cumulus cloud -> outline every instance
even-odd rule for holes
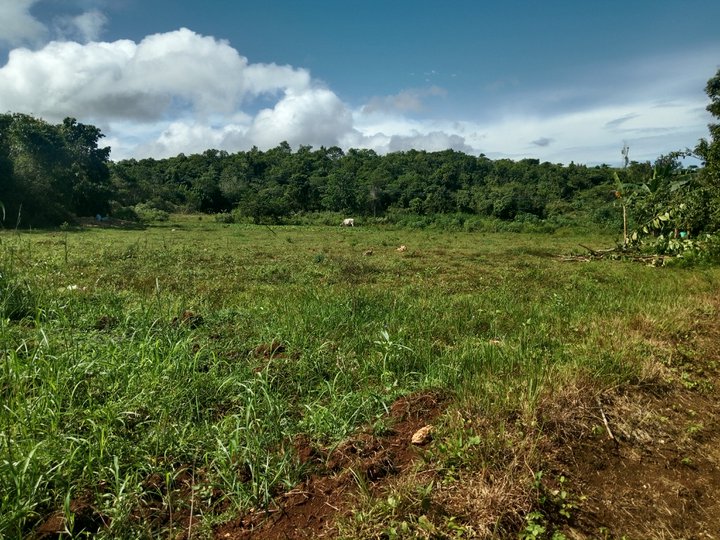
[[[299,92],[290,89],[273,109],[264,109],[258,113],[248,133],[249,138],[261,147],[268,147],[277,144],[277,140],[286,140],[292,145],[304,144],[329,146],[338,144],[340,136],[352,129],[352,116],[338,97],[331,91],[320,87]]]
[[[70,115],[101,126],[118,145],[112,156],[147,155],[162,156],[201,151],[211,147],[234,150],[250,147],[270,148],[285,140],[294,145],[336,145],[352,127],[352,114],[338,96],[315,81],[306,69],[270,64],[250,63],[225,41],[181,29],[177,31],[148,36],[138,43],[128,40],[81,43],[73,41],[53,41],[38,50],[16,49],[10,52],[7,64],[0,69],[0,109],[34,114],[55,122]],[[89,38],[101,28],[101,18],[73,22]],[[273,105],[250,114],[260,98],[273,100]],[[145,132],[134,147],[130,142],[138,132]]]
[[[142,143],[136,147],[124,148],[118,148],[116,153],[118,158],[127,157],[126,152],[131,155],[150,156],[157,158],[171,157],[181,153],[189,154],[203,151],[210,148],[229,151],[233,151],[247,146],[248,141],[245,135],[247,131],[247,125],[240,123],[230,123],[220,126],[215,126],[188,120],[171,122],[151,141]],[[122,137],[118,142],[122,143]]]
[[[462,135],[438,130],[425,132],[413,131],[408,134],[386,134],[382,132],[366,133],[355,130],[346,135],[341,142],[342,146],[358,148],[371,149],[380,154],[412,150],[439,151],[450,149],[472,154],[478,153],[476,149],[466,143],[465,139]]]
[[[139,43],[123,40],[107,43],[92,42],[84,45],[70,41],[54,41],[37,51],[17,49],[10,52],[8,63],[0,71],[0,109],[30,112],[52,119],[81,114],[100,120],[133,118],[138,121],[153,121],[174,113],[176,108],[189,109],[202,114],[234,112],[243,99],[267,92],[308,89],[310,79],[307,72],[286,66],[252,65],[226,42],[199,35],[187,29],[172,32],[148,36]]]
[[[30,13],[30,10],[37,0],[2,0],[0,3],[0,45],[5,44],[12,46],[28,43],[37,43],[47,35],[47,28]]]
[[[475,149],[465,143],[465,137],[455,134],[451,134],[440,131],[433,131],[425,134],[418,133],[407,136],[403,136],[393,135],[388,143],[387,148],[390,152],[411,150],[420,148],[429,151],[440,151],[450,149],[470,153],[474,153]]]

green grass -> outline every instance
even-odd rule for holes
[[[0,341],[2,345],[0,431],[0,536],[21,537],[75,497],[88,496],[109,525],[98,532],[99,537],[166,536],[181,525],[172,519],[138,520],[142,508],[161,507],[175,514],[190,503],[209,525],[238,510],[267,505],[274,495],[295,485],[309,471],[298,463],[292,442],[298,434],[307,434],[316,445],[331,445],[381,417],[396,397],[430,387],[455,396],[455,406],[497,416],[531,410],[544,392],[582,376],[600,387],[626,384],[643,376],[637,340],[630,339],[630,324],[639,320],[664,330],[683,323],[702,298],[718,288],[718,269],[655,268],[619,262],[564,263],[554,256],[583,250],[577,244],[608,246],[613,239],[562,234],[459,233],[372,228],[228,225],[186,216],[172,216],[170,220],[141,231],[105,230],[0,233]],[[253,351],[272,342],[281,343],[285,351],[271,359]],[[191,495],[181,487],[186,472],[192,476]],[[160,486],[147,482],[150,477],[164,478]],[[409,251],[395,251],[403,243]]]

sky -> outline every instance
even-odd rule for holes
[[[294,150],[301,145],[372,149],[381,154],[412,149],[435,151],[449,148],[494,159],[534,158],[555,163],[622,164],[621,148],[627,144],[631,161],[652,161],[662,154],[695,146],[701,137],[708,137],[705,84],[720,68],[720,3],[716,0],[604,0],[598,3],[579,0],[193,0],[0,0],[0,111],[28,113],[55,123],[69,116],[101,128],[114,160],[198,153],[210,148],[235,152],[252,148],[269,149],[286,140]]]

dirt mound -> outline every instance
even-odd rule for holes
[[[359,482],[367,482],[373,490],[381,489],[383,480],[409,469],[417,455],[417,449],[411,444],[412,434],[441,414],[444,400],[438,393],[426,392],[404,397],[393,403],[388,416],[391,421],[389,430],[379,436],[365,431],[345,441],[332,450],[314,449],[305,438],[296,439],[296,450],[302,461],[315,464],[318,471],[301,484],[278,498],[274,507],[249,513],[216,529],[215,537],[219,539],[302,539],[323,536],[332,537],[334,518],[352,507],[352,495],[357,491]]]
[[[99,512],[92,502],[92,495],[87,495],[70,500],[69,509],[73,517],[71,522],[67,521],[64,511],[58,511],[49,516],[36,530],[32,537],[38,540],[47,540],[65,538],[69,532],[71,536],[94,535],[98,533],[100,529],[109,526],[110,518]]]

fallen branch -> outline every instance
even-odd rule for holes
[[[582,247],[588,251],[589,251],[591,255],[596,256],[602,257],[606,254],[615,252],[619,249],[617,247],[606,249],[600,250],[596,250],[582,244],[578,244]]]
[[[600,411],[603,422],[610,439],[614,442],[617,447],[618,442],[613,434],[610,428],[609,423],[602,407],[600,399],[596,395],[596,401]]]

